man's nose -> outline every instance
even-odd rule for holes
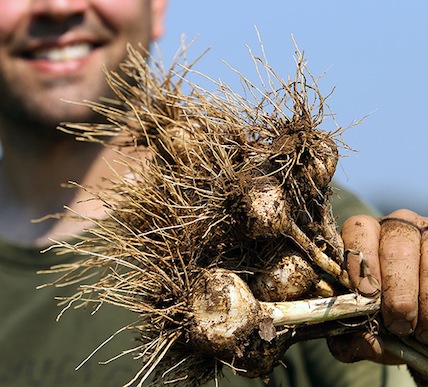
[[[43,16],[48,17],[59,20],[70,17],[72,15],[80,14],[84,12],[88,7],[90,0],[33,0],[32,11],[34,16]]]

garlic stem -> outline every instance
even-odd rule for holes
[[[349,289],[351,289],[352,285],[348,275],[346,271],[342,270],[339,264],[333,260],[321,251],[321,249],[316,246],[298,226],[294,221],[290,221],[288,233],[297,243],[301,247],[303,251],[307,251],[309,255],[316,265],[327,273],[331,275],[335,278],[344,286]]]
[[[418,351],[415,347],[395,338],[390,337],[382,337],[382,341],[385,352],[395,356],[403,360],[403,362],[424,376],[428,376],[428,361],[426,356]]]
[[[260,302],[264,314],[272,317],[274,326],[304,324],[310,324],[340,319],[343,318],[355,317],[375,314],[380,308],[380,298],[369,298],[353,293],[333,297],[283,302]]]
[[[380,297],[374,298],[369,298],[356,294],[346,294],[335,297],[274,303],[272,302],[259,302],[264,315],[268,315],[273,321],[274,326],[294,325],[302,327],[302,326],[353,317],[372,315],[380,310],[380,305],[381,301]],[[381,338],[385,352],[400,358],[403,362],[423,375],[428,377],[428,360],[427,353],[428,349],[412,337],[404,338],[401,339],[387,335],[381,335]]]

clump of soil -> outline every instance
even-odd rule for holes
[[[143,50],[129,49],[129,57],[122,67],[127,77],[112,73],[105,74],[118,99],[110,104],[89,103],[90,107],[106,117],[110,124],[69,124],[63,130],[77,134],[82,140],[103,142],[106,146],[127,147],[128,153],[121,156],[131,173],[111,182],[109,189],[94,192],[94,197],[103,201],[109,214],[105,219],[95,220],[89,235],[74,245],[62,242],[57,247],[88,256],[79,263],[57,269],[64,271],[63,283],[74,282],[81,276],[81,285],[73,301],[87,303],[92,300],[106,302],[134,311],[140,320],[134,326],[140,333],[139,361],[143,362],[141,372],[134,378],[142,383],[152,372],[172,385],[189,386],[198,385],[216,376],[215,372],[225,364],[238,364],[243,374],[251,377],[267,375],[278,362],[287,346],[285,335],[279,336],[269,319],[259,314],[259,307],[229,304],[228,292],[235,294],[235,286],[215,283],[215,270],[235,273],[263,301],[279,301],[319,296],[319,282],[324,283],[332,294],[344,292],[351,285],[342,267],[343,248],[331,210],[329,198],[332,193],[330,185],[339,156],[341,128],[328,132],[320,128],[324,115],[325,102],[301,52],[296,47],[296,76],[284,81],[269,66],[265,58],[252,57],[260,75],[263,71],[270,81],[259,87],[240,73],[243,90],[242,97],[222,82],[215,83],[216,91],[210,92],[185,79],[196,63],[185,63],[188,47],[184,47],[169,70]],[[251,318],[251,324],[228,332],[230,341],[215,345],[214,325],[238,311]],[[97,283],[87,285],[84,278],[95,271],[99,272]],[[201,327],[201,317],[215,308],[215,320],[209,320]],[[147,150],[151,153],[151,158],[141,157]],[[154,64],[149,66],[147,56]]]

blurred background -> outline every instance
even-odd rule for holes
[[[325,74],[318,83],[324,96],[335,90],[327,101],[340,127],[347,127],[364,118],[362,123],[344,132],[344,140],[354,151],[343,151],[335,179],[386,214],[396,208],[409,208],[428,217],[428,134],[426,119],[428,102],[428,24],[426,20],[428,13],[428,0],[403,1],[351,0],[306,1],[268,0],[217,0],[212,2],[197,0],[170,0],[166,23],[166,36],[158,42],[164,63],[168,65],[179,47],[182,35],[189,42],[198,37],[188,56],[195,58],[207,48],[212,48],[196,66],[197,70],[215,79],[220,79],[238,92],[242,90],[237,76],[223,61],[253,80],[256,76],[247,46],[260,55],[260,47],[255,26],[259,31],[269,63],[280,77],[285,79],[295,74],[295,50],[292,35],[307,59],[309,69],[314,76]],[[335,129],[333,122],[327,122],[321,128],[328,130]],[[214,92],[214,85],[201,85]]]

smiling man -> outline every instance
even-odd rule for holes
[[[162,35],[165,0],[94,0],[36,0],[18,1],[9,0],[0,2],[0,135],[4,156],[0,168],[0,236],[25,244],[45,244],[54,231],[62,231],[62,224],[58,220],[31,225],[30,220],[61,210],[64,204],[73,206],[80,198],[79,192],[61,189],[61,184],[69,180],[92,185],[108,170],[101,158],[111,159],[110,151],[93,144],[78,144],[72,136],[66,135],[55,128],[61,121],[88,122],[100,119],[89,108],[80,105],[62,102],[68,101],[96,100],[101,96],[109,96],[111,92],[106,84],[102,70],[103,66],[117,72],[119,64],[125,57],[127,44],[148,46],[151,40]],[[91,204],[86,204],[82,210],[91,209]]]
[[[116,70],[119,63],[125,58],[127,44],[148,46],[150,41],[162,33],[162,21],[155,18],[161,18],[162,6],[159,1],[124,0],[120,1],[109,0],[89,1],[85,0],[63,1],[50,1],[38,0],[14,1],[9,0],[1,2],[0,36],[1,40],[0,53],[0,89],[2,96],[1,114],[15,118],[26,118],[32,121],[37,117],[41,126],[48,126],[51,133],[51,125],[66,117],[79,121],[87,121],[90,113],[86,108],[60,103],[60,97],[79,102],[84,98],[93,100],[108,93],[101,68],[105,65],[109,70]],[[152,13],[160,14],[153,18]]]
[[[38,271],[63,262],[65,258],[51,253],[40,254],[40,250],[50,244],[49,238],[64,238],[68,235],[82,232],[83,224],[56,219],[35,223],[31,220],[62,211],[64,204],[83,213],[103,214],[102,208],[92,201],[85,201],[85,193],[77,189],[64,189],[61,185],[71,180],[87,185],[95,185],[111,173],[105,161],[112,163],[117,156],[110,150],[96,144],[79,143],[73,137],[55,129],[61,121],[82,122],[100,121],[99,117],[86,107],[62,101],[96,100],[101,96],[110,96],[110,89],[106,84],[102,67],[118,72],[120,63],[127,55],[126,45],[130,43],[135,46],[140,43],[146,47],[162,34],[165,0],[1,0],[0,5],[0,139],[3,150],[0,165],[0,386],[116,386],[124,384],[133,376],[140,364],[129,357],[104,367],[96,363],[116,355],[124,348],[136,346],[133,332],[124,332],[116,342],[112,341],[103,354],[99,353],[79,371],[74,371],[75,367],[99,345],[135,317],[105,307],[93,317],[88,311],[68,312],[58,324],[55,319],[61,309],[56,306],[55,297],[69,295],[72,290],[51,288],[36,290],[36,286],[53,280],[52,276],[36,275]]]

